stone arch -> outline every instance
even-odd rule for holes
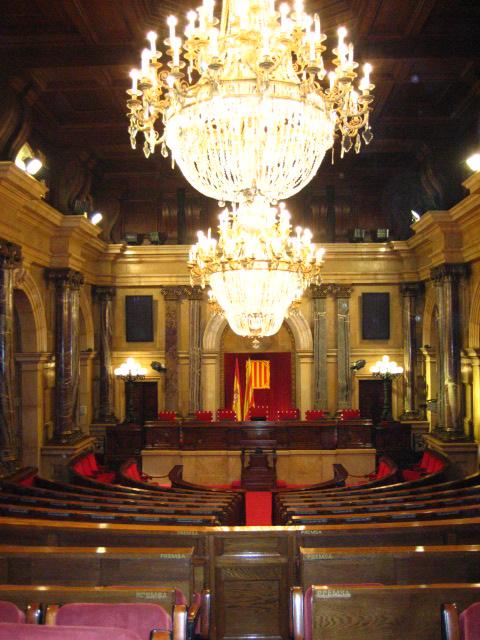
[[[20,322],[23,322],[22,333],[27,340],[23,346],[23,351],[38,352],[47,352],[47,326],[46,313],[41,294],[35,281],[29,272],[23,272],[15,285],[15,290],[22,292],[24,297],[17,295],[15,301],[20,317]]]
[[[226,319],[217,315],[212,315],[205,326],[202,343],[202,404],[204,409],[213,411],[218,409],[221,395],[220,386],[220,357],[222,336],[227,325]],[[312,407],[311,386],[311,380],[313,364],[313,338],[310,326],[301,311],[297,311],[284,321],[294,337],[295,353],[295,360],[294,364],[297,382],[296,387],[296,404],[302,412]]]
[[[469,338],[468,343],[470,348],[480,348],[480,284],[478,284],[473,294],[471,303],[468,327],[469,331],[468,332]]]
[[[289,317],[285,321],[293,335],[295,343],[295,348],[297,352],[304,352],[313,351],[313,336],[309,325],[304,315],[300,312],[296,312]],[[219,352],[221,347],[221,340],[228,321],[224,317],[217,315],[212,315],[206,325],[203,337],[202,346],[204,352],[212,353]]]

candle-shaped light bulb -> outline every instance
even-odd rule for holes
[[[147,40],[148,40],[150,44],[150,48],[152,57],[156,55],[157,52],[156,49],[157,33],[153,31],[149,31],[147,35]]]
[[[312,62],[314,62],[316,58],[316,40],[314,31],[310,31],[312,32],[309,32],[309,45],[310,52],[309,54],[311,63]]]
[[[288,21],[288,15],[290,11],[290,9],[289,5],[285,2],[284,2],[280,5],[279,9],[281,18],[281,27],[282,31],[287,31]]]
[[[353,43],[350,43],[348,47],[348,63],[350,67],[352,67],[354,63],[354,47]]]
[[[187,13],[187,16],[188,24],[185,30],[185,34],[187,38],[192,36],[195,30],[196,21],[197,19],[197,12],[192,10]]]
[[[269,57],[270,53],[270,33],[268,29],[266,28],[265,27],[262,31],[262,56],[265,57]]]
[[[320,17],[319,17],[318,13],[314,14],[314,26],[315,38],[318,43],[320,41],[321,33]]]
[[[214,9],[215,1],[213,0],[203,0],[203,6],[205,13],[206,17],[210,24],[213,22]]]
[[[218,40],[219,32],[218,28],[212,28],[209,33],[210,37],[210,45],[209,49],[210,51],[210,55],[213,57],[218,57],[219,53],[218,44]]]
[[[330,89],[331,90],[333,90],[335,83],[336,78],[336,74],[333,71],[328,74]]]
[[[178,67],[179,67],[180,63],[180,51],[182,43],[182,42],[181,38],[177,37],[175,37],[173,41],[173,66]]]
[[[302,0],[295,0],[295,4],[294,5],[297,23],[300,23],[303,17],[304,7],[304,1]]]
[[[130,72],[130,77],[132,80],[132,92],[136,93],[138,89],[138,83],[139,73],[138,69],[132,69]]]
[[[147,77],[149,74],[149,69],[150,57],[151,53],[149,49],[143,49],[142,53],[141,54],[141,73],[142,77]]]
[[[352,90],[351,95],[351,97],[352,111],[356,114],[358,110],[358,93],[354,90]]]
[[[347,29],[342,26],[337,30],[338,36],[338,56],[342,65],[345,65],[346,47],[344,40],[347,34]]]
[[[176,17],[172,15],[170,15],[167,19],[167,24],[169,28],[169,36],[170,46],[174,47],[173,46],[174,41],[176,36],[175,32],[175,28],[178,23],[178,21]]]
[[[372,65],[368,63],[367,63],[363,66],[364,76],[361,82],[361,89],[365,91],[368,91],[370,86],[370,75],[372,71]]]

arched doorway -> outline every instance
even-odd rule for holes
[[[292,370],[295,383],[291,403],[303,413],[312,407],[313,344],[313,338],[310,326],[302,312],[298,311],[285,320],[284,324],[293,341],[292,354]],[[225,347],[223,337],[228,322],[222,316],[212,315],[206,325],[203,336],[202,347],[202,407],[207,410],[215,411],[222,406],[223,397],[222,370],[223,351]]]
[[[255,405],[268,407],[269,415],[272,420],[277,411],[289,409],[295,405],[296,397],[295,389],[296,385],[295,366],[295,342],[291,331],[285,321],[278,333],[270,337],[264,338],[253,344],[252,340],[240,337],[234,333],[227,324],[222,336],[220,365],[221,369],[221,379],[220,386],[222,407],[231,408],[233,400],[233,384],[236,361],[239,365],[240,381],[243,390],[245,385],[246,365],[247,359],[264,361],[267,365],[270,379],[267,387],[254,389],[253,393]]]
[[[18,430],[17,434],[20,450],[19,454],[23,465],[40,466],[40,452],[45,436],[44,430],[47,420],[45,412],[45,400],[44,367],[49,355],[39,349],[46,344],[46,330],[45,326],[39,328],[36,319],[35,309],[26,291],[22,289],[14,289],[14,340],[16,371],[16,392],[15,405]]]

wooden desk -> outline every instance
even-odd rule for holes
[[[252,447],[261,446],[258,442],[264,440],[276,440],[278,450],[328,450],[340,448],[372,448],[373,428],[370,420],[341,421],[329,420],[321,420],[315,422],[289,421],[270,422],[266,421],[236,423],[226,421],[213,423],[188,421],[174,423],[157,421],[146,422],[144,429],[146,448],[186,450],[222,450],[237,451],[241,450],[241,441],[250,440]]]

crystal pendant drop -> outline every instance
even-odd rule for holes
[[[352,138],[348,135],[343,137],[342,143],[342,147],[345,152],[348,153],[351,149],[353,145]]]
[[[373,134],[370,128],[364,131],[362,135],[364,141],[367,145],[371,142],[373,138]]]
[[[361,147],[361,139],[360,134],[357,134],[355,141],[355,151],[357,154],[360,153]]]

